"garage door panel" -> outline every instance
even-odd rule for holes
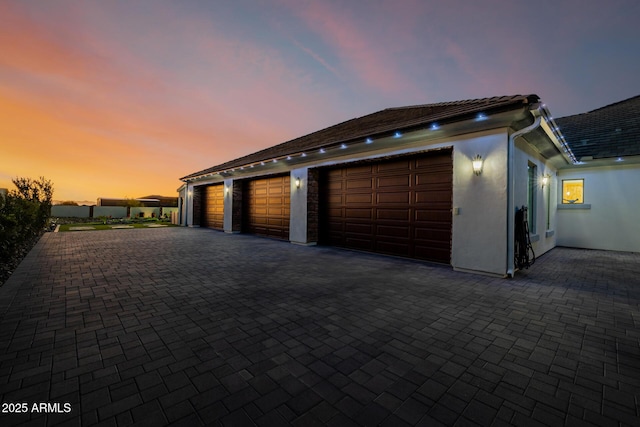
[[[390,204],[399,204],[408,205],[409,201],[410,193],[405,191],[403,192],[377,192],[377,202],[379,205]]]
[[[341,172],[334,172],[340,176],[345,176],[349,178],[354,178],[359,175],[370,176],[372,172],[372,164],[368,164],[364,165],[353,166],[347,169],[336,169]]]
[[[204,202],[202,207],[203,211],[203,223],[205,227],[222,230],[224,226],[224,189],[223,184],[218,184],[214,185],[211,185],[204,188]]]
[[[368,235],[372,234],[373,229],[373,225],[366,223],[357,223],[349,222],[343,224],[343,229],[345,233],[351,234],[355,234]]]
[[[441,190],[435,190],[431,191],[415,191],[415,203],[419,204],[422,203],[428,204],[435,203],[443,203],[449,206],[451,202],[451,194],[449,191]]]
[[[444,228],[439,229],[435,228],[422,228],[420,229],[416,229],[414,235],[416,240],[441,242],[445,240],[448,236],[448,229]]]
[[[436,261],[450,263],[452,183],[453,170],[451,152],[448,150],[396,159],[379,161],[364,165],[338,167],[321,171],[321,193],[320,243]]]
[[[290,198],[290,176],[279,176],[246,181],[245,186],[246,196],[243,200],[243,232],[282,239],[287,239],[289,234]]]
[[[377,178],[376,182],[377,184],[377,188],[398,187],[408,187],[410,182],[410,175],[393,175],[391,176],[384,176]]]
[[[372,179],[368,178],[370,179],[352,179],[346,182],[346,189],[348,190],[361,189],[371,189],[372,187]]]
[[[368,208],[359,209],[355,208],[348,208],[346,209],[345,210],[345,216],[348,218],[369,219],[373,219],[373,214],[372,209]]]
[[[449,226],[451,223],[451,215],[449,210],[438,210],[440,211],[432,210],[420,210],[415,212],[416,222],[431,222],[443,224],[443,226]]]
[[[394,209],[382,208],[378,208],[376,211],[378,221],[379,220],[395,220],[404,222],[408,222],[410,219],[410,210],[403,208]]]
[[[425,156],[421,157],[419,156],[415,158],[414,169],[427,169],[431,171],[445,172],[449,172],[451,169],[451,161],[450,157],[444,156],[431,156],[433,157]]]
[[[445,176],[442,172],[438,173],[425,172],[415,173],[415,181],[416,185],[433,185],[442,184],[446,185],[452,182],[451,177]]]
[[[392,226],[378,225],[376,228],[376,235],[380,237],[389,237],[406,240],[410,237],[410,226]]]
[[[370,206],[372,202],[372,195],[370,191],[365,193],[347,194],[344,198],[346,204],[358,204],[362,203],[366,205]],[[340,201],[342,201],[342,196],[341,199]]]
[[[405,159],[395,159],[393,160],[380,162],[376,164],[376,169],[379,174],[383,174],[387,172],[396,172],[400,171],[404,173],[410,169],[413,160]]]

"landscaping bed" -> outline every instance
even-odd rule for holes
[[[61,219],[54,219],[53,223],[59,226],[58,232],[79,231],[86,231],[105,230],[120,229],[143,228],[173,227],[178,225],[171,224],[169,221],[153,218],[116,219],[106,218],[98,220],[94,218],[86,218],[79,221],[73,221],[59,218]]]

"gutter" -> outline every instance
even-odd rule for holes
[[[513,278],[515,271],[515,244],[514,240],[515,236],[515,206],[514,202],[515,198],[515,193],[514,155],[514,151],[515,139],[534,130],[540,126],[542,118],[541,111],[542,106],[538,105],[536,108],[529,111],[534,118],[534,122],[530,125],[513,133],[509,136],[508,147],[507,184],[507,277]]]

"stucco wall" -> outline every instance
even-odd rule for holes
[[[583,168],[560,171],[557,184],[557,192],[561,192],[562,179],[584,179],[584,204],[590,204],[590,209],[559,209],[557,217],[558,221],[557,244],[562,246],[597,249],[640,252],[640,193],[637,188],[640,181],[640,165],[621,165],[593,168]],[[561,203],[558,196],[555,203]]]
[[[81,206],[59,205],[55,205],[51,207],[51,216],[56,217],[65,217],[86,218],[91,217],[91,206]]]
[[[453,200],[452,265],[455,269],[476,271],[504,276],[506,269],[506,218],[507,194],[506,190],[507,180],[507,134],[504,130],[453,142],[454,169],[453,178]],[[472,168],[472,159],[478,153],[484,160],[483,170],[480,176],[475,175]]]
[[[535,195],[536,199],[535,214],[535,224],[529,224],[533,250],[536,256],[541,255],[555,247],[557,240],[556,210],[557,187],[556,168],[546,163],[542,157],[521,138],[516,138],[514,152],[514,170],[515,176],[514,207],[519,208],[526,206],[531,209],[527,196],[528,178],[528,163],[536,166],[536,178]],[[545,174],[549,176],[549,183],[543,187],[542,178]],[[549,214],[549,226],[547,226],[547,214]]]
[[[115,218],[127,218],[127,208],[120,206],[95,206],[93,210],[93,216],[98,217],[103,216]]]
[[[290,226],[289,235],[290,241],[294,243],[307,244],[307,206],[308,184],[307,175],[308,177],[308,168],[299,168],[291,171],[290,178]],[[296,179],[300,178],[300,188],[296,188]]]
[[[233,180],[229,179],[225,179],[223,183],[224,204],[223,209],[223,230],[229,233],[233,232],[233,192],[229,190],[233,188]]]

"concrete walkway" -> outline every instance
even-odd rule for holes
[[[230,235],[204,229],[169,228],[85,233],[47,233],[0,291],[0,425],[65,425],[257,425],[261,426],[368,425],[402,426],[407,425],[577,425],[640,425],[640,254],[563,249],[557,248],[512,280],[488,278],[425,263],[320,247],[306,247],[243,235]],[[24,409],[24,414],[6,413]]]

